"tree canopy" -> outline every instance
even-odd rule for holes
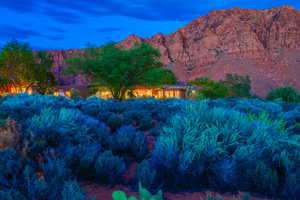
[[[115,99],[124,99],[126,92],[142,86],[145,87],[154,87],[166,84],[172,84],[176,82],[176,79],[171,70],[163,69],[163,65],[160,61],[160,52],[148,44],[143,43],[139,44],[136,44],[133,48],[126,50],[114,44],[109,44],[99,48],[99,47],[90,46],[81,54],[67,59],[66,63],[69,68],[66,73],[80,73],[86,75],[90,80],[92,84],[105,86],[109,89]]]
[[[226,78],[222,81],[221,82],[227,86],[230,90],[230,96],[235,97],[251,97],[251,80],[249,76],[241,76],[237,74],[226,74],[225,77]]]
[[[266,99],[271,101],[278,100],[287,102],[292,103],[299,103],[300,101],[300,95],[298,94],[296,89],[290,86],[285,86],[287,87],[280,87],[270,92],[269,93],[266,98]]]
[[[208,98],[215,98],[236,97],[251,97],[251,81],[249,76],[241,76],[237,74],[226,74],[224,80],[216,81],[210,79],[206,77],[201,77],[189,82],[188,85],[201,87],[200,91],[199,92],[196,97],[197,99],[201,99],[205,97]]]
[[[201,99],[205,97],[208,98],[221,98],[228,97],[229,93],[229,88],[225,85],[222,83],[214,81],[206,77],[200,77],[202,78],[198,78],[188,83],[188,85],[192,86],[196,86],[200,87],[199,94],[198,93],[196,97],[197,99],[199,98]]]
[[[19,42],[14,40],[9,42],[2,47],[0,51],[0,69],[1,85],[9,84],[15,87],[20,87],[20,86],[28,88],[34,86],[36,86],[40,92],[44,94],[50,88],[56,87],[56,81],[54,75],[50,72],[53,62],[52,56],[46,53],[41,51],[33,52],[30,48],[28,44]]]

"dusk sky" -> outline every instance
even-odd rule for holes
[[[212,10],[225,9],[236,7],[256,9],[269,8],[285,5],[291,5],[300,10],[300,0],[195,0],[0,0],[0,44],[1,46],[12,39],[30,43],[31,47],[35,49],[59,49],[82,48],[89,42],[97,45],[101,45],[111,41],[119,41],[124,39],[129,35],[134,34],[144,37],[149,37],[159,32],[166,34],[170,33],[183,26],[193,19],[206,14]]]

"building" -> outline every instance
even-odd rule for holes
[[[172,98],[187,98],[191,95],[195,94],[199,89],[198,87],[181,85],[167,85],[157,88],[138,88],[127,92],[125,96],[126,99],[131,98],[155,98],[159,99]],[[75,91],[83,98],[87,98],[89,95],[89,86],[67,85],[69,86],[60,86],[54,91],[53,96],[64,96],[68,98],[71,98],[73,92]],[[0,94],[18,94],[27,92],[29,94],[35,94],[36,90],[32,87],[15,87],[8,85],[4,88],[0,89]],[[107,99],[113,98],[111,92],[107,88],[103,87],[96,90],[96,96],[100,98]]]
[[[125,96],[126,99],[133,97],[136,98],[155,98],[159,99],[172,98],[186,98],[191,94],[195,94],[199,89],[198,87],[177,85],[167,85],[159,88],[138,88],[131,91],[128,91]],[[111,93],[108,89],[104,88],[100,88],[98,92],[95,94],[100,98],[108,99],[113,97]]]
[[[34,89],[33,87],[29,87],[25,86],[25,83],[24,86],[15,86],[11,84],[7,84],[7,85],[2,86],[2,88],[0,88],[0,93],[1,95],[8,94],[18,94],[28,92],[26,93],[32,94],[34,93]]]

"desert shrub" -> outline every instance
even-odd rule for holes
[[[65,162],[61,160],[57,160],[50,158],[48,158],[46,163],[44,163],[42,167],[43,169],[44,178],[47,184],[48,192],[49,190],[48,197],[50,199],[56,199],[60,198],[62,189],[66,181],[70,181],[74,178],[72,174],[70,169],[66,166]]]
[[[101,145],[100,145],[96,143],[92,143],[88,144],[83,144],[75,146],[64,147],[63,151],[61,151],[60,158],[64,160],[66,162],[67,166],[71,168],[75,172],[82,176],[83,176],[87,178],[93,178],[95,169],[94,168],[96,160],[98,156],[102,149]]]
[[[110,100],[106,100],[100,99],[96,97],[91,97],[87,99],[77,102],[76,107],[81,110],[84,114],[97,118],[98,115],[105,112],[110,111],[110,109],[114,106],[115,102],[116,101]]]
[[[158,138],[154,149],[151,154],[150,160],[157,173],[158,180],[167,188],[175,185],[180,188],[203,187],[218,189],[231,190],[235,188],[267,194],[278,194],[282,195],[282,191],[284,184],[285,173],[282,172],[295,167],[293,159],[299,150],[299,143],[297,138],[290,135],[291,133],[284,129],[282,121],[268,118],[264,115],[255,118],[243,113],[230,109],[209,107],[208,102],[203,101],[198,103],[187,106],[186,111],[173,117],[166,126],[162,128],[161,134]],[[265,163],[258,168],[256,167],[261,161]],[[286,153],[283,157],[282,153],[283,149]],[[287,163],[283,167],[282,163]],[[221,183],[225,187],[220,187]],[[252,172],[251,169],[257,169]]]
[[[5,118],[9,117],[19,122],[23,121],[31,117],[36,114],[39,114],[42,109],[47,107],[58,108],[72,108],[75,106],[73,102],[63,97],[56,97],[44,95],[34,95],[20,94],[18,95],[13,95],[5,97],[0,105],[0,109],[4,114]]]
[[[114,135],[110,137],[110,149],[115,153],[127,154],[131,156],[133,156],[138,160],[142,160],[147,152],[147,139],[143,132],[139,131],[135,128],[131,126],[124,126],[119,129],[118,129]]]
[[[69,199],[76,200],[91,200],[91,198],[87,198],[85,192],[82,190],[81,189],[78,183],[74,181],[67,181],[69,182],[65,182],[64,185],[62,192],[62,200],[71,200]]]
[[[1,190],[0,188],[0,199],[3,200],[28,200],[27,198],[18,191],[13,189],[9,189]]]
[[[154,128],[149,131],[149,135],[156,137],[160,135],[160,129],[158,128]],[[162,127],[164,125],[159,124],[158,127]]]
[[[2,149],[11,148],[15,148],[17,144],[19,137],[19,128],[15,121],[11,120],[12,119],[7,119],[4,126],[0,126],[0,150]]]
[[[283,111],[281,105],[275,102],[266,101],[258,99],[249,99],[231,98],[227,98],[225,99],[221,99],[213,100],[209,102],[209,105],[213,107],[217,107],[232,108],[241,112],[259,114],[263,112],[265,112],[269,114],[270,115],[276,115],[282,112]]]
[[[104,183],[119,183],[126,168],[125,163],[123,159],[117,156],[114,156],[111,151],[105,151],[105,152],[99,155],[96,161],[95,166],[95,174],[98,181]]]
[[[79,110],[73,109],[67,109],[63,108],[59,110],[56,110],[51,108],[47,108],[41,111],[40,115],[36,115],[26,121],[25,126],[24,124],[25,131],[23,135],[23,141],[29,141],[28,151],[30,155],[34,156],[42,152],[48,148],[55,148],[60,146],[75,145],[79,144],[88,143],[92,141],[98,141],[104,144],[108,134],[106,127],[104,124],[86,115],[82,114]]]
[[[23,170],[25,169],[27,165],[31,164],[28,159],[25,158],[19,155],[15,150],[8,149],[6,150],[0,151],[0,185],[4,187],[12,188],[17,187],[21,184],[20,181],[22,181],[18,178],[23,175]]]
[[[18,154],[15,150],[7,149],[8,150],[1,151],[0,154],[0,199],[31,199],[36,200],[47,197],[48,193],[48,189],[46,185],[45,181],[38,179],[38,178],[35,172],[36,170],[36,165],[31,161],[25,158]]]
[[[272,101],[276,100],[288,102],[293,103],[298,103],[300,100],[299,94],[297,92],[295,88],[287,86],[288,87],[281,87],[276,89],[272,91],[267,95],[266,99]]]
[[[109,115],[106,121],[106,123],[111,129],[113,131],[121,127],[123,123],[122,118],[121,116],[114,113],[110,114],[112,115]]]
[[[144,161],[137,165],[136,172],[137,181],[143,185],[143,186],[149,190],[154,186],[156,176],[156,172],[151,165],[151,164],[148,160],[144,160]]]
[[[298,124],[300,123],[300,111],[296,110],[291,110],[293,111],[284,112],[279,114],[278,117],[279,118],[283,119],[286,123],[289,128],[290,126],[290,128],[295,134],[299,134],[300,132],[300,128]]]

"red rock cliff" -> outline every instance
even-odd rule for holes
[[[269,91],[277,87],[289,85],[296,87],[300,92],[300,12],[292,7],[287,6],[262,10],[255,10],[235,8],[227,10],[212,11],[207,15],[199,18],[191,22],[184,27],[170,34],[166,35],[159,33],[150,38],[143,38],[133,35],[119,43],[128,49],[136,42],[148,42],[161,51],[162,56],[161,60],[168,68],[172,69],[180,81],[188,81],[201,76],[206,76],[216,80],[222,79],[226,73],[237,73],[243,75],[250,75],[253,84],[252,87],[254,93],[263,96]],[[69,52],[59,51],[55,67],[61,64],[60,63]]]

